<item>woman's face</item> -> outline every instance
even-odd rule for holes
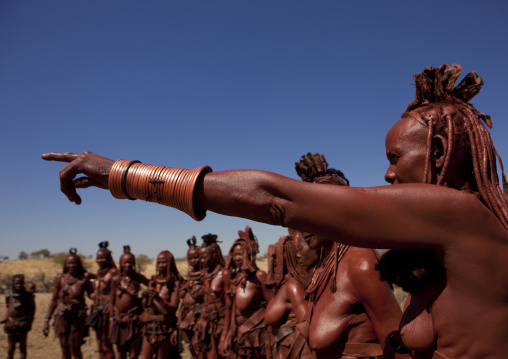
[[[163,254],[159,254],[157,258],[156,267],[157,265],[157,271],[159,275],[165,276],[168,274],[167,271],[168,260],[166,256]]]
[[[424,175],[425,167],[427,127],[410,117],[404,117],[395,124],[388,132],[385,140],[386,156],[390,163],[385,176],[385,181],[391,184],[412,183],[422,183]],[[415,117],[420,115],[411,112]]]
[[[77,272],[79,266],[78,259],[73,256],[69,257],[68,257],[65,264],[67,269],[67,272],[72,275],[75,275]]]
[[[289,228],[289,233],[290,237],[294,240],[297,247],[297,252],[296,257],[299,264],[305,271],[308,271],[315,267],[319,259],[319,251],[316,249],[311,249],[307,243],[304,239],[302,232],[295,230]]]
[[[120,265],[121,269],[125,274],[129,274],[135,271],[135,260],[133,255],[123,255],[120,261]]]
[[[216,263],[213,256],[212,249],[211,247],[203,247],[205,248],[201,248],[200,255],[200,259],[202,268],[209,271],[215,268],[216,267]]]
[[[243,263],[243,247],[240,245],[236,245],[233,250],[232,255],[233,262],[235,263],[236,268],[241,268]]]
[[[189,266],[194,270],[198,270],[199,268],[199,264],[200,258],[198,250],[194,249],[190,249],[187,254],[187,258]]]
[[[21,292],[21,291],[24,287],[24,281],[18,277],[14,279],[12,283],[13,291],[16,292]]]
[[[109,261],[108,255],[105,251],[101,250],[100,249],[97,253],[96,258],[96,262],[98,265],[100,269],[103,269],[108,267]]]

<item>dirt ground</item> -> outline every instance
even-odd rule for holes
[[[54,335],[51,327],[49,337],[43,337],[42,330],[44,320],[51,297],[51,293],[36,293],[36,313],[32,329],[29,333],[28,340],[27,357],[30,359],[43,359],[60,357],[61,352],[58,339]],[[98,354],[96,346],[95,334],[92,330],[90,335],[82,346],[83,359],[98,359]],[[0,358],[6,357],[8,345],[7,336],[3,329],[3,325],[0,325]],[[4,318],[6,313],[5,302],[5,295],[0,295],[0,318]],[[190,358],[189,352],[185,348],[181,358],[188,359]],[[20,358],[19,350],[16,350],[15,359]]]
[[[28,336],[28,358],[33,359],[43,359],[59,357],[61,353],[58,340],[54,335],[52,328],[48,337],[43,337],[42,330],[44,320],[51,297],[51,293],[36,293],[36,314],[32,329]],[[95,332],[91,331],[90,335],[82,346],[83,359],[94,359],[98,358],[98,354],[96,350]],[[7,337],[3,329],[3,325],[0,325],[0,359],[6,357],[7,349]],[[399,302],[402,306],[407,295],[397,287],[394,292]],[[5,295],[0,294],[0,318],[4,318],[6,311],[5,304]],[[178,263],[180,272],[184,275],[187,273],[187,268],[186,263]],[[184,351],[182,354],[182,359],[190,359],[191,357],[189,352],[184,345]],[[266,261],[259,261],[258,264],[263,270],[267,270],[267,265]],[[154,266],[150,266],[145,275],[150,276]],[[15,354],[15,359],[20,358],[18,349]],[[87,303],[90,307],[91,302]]]

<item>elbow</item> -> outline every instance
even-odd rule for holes
[[[286,220],[286,211],[285,206],[282,201],[278,201],[274,199],[268,203],[269,213],[269,217],[267,223],[267,224],[279,226],[285,226]]]

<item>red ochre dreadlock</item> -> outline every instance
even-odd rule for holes
[[[295,168],[297,173],[303,181],[326,184],[349,186],[349,181],[341,171],[329,167],[324,155],[316,153],[308,153],[301,158],[300,162],[295,162]],[[335,293],[337,289],[336,282],[339,263],[346,253],[350,246],[339,243],[334,243],[330,252],[319,267],[322,270],[316,270],[307,289],[307,293],[313,301],[317,301],[324,291],[328,282],[330,282],[329,286],[332,293]]]
[[[297,260],[297,248],[290,236],[281,236],[277,243],[269,246],[268,253],[269,259],[268,278],[265,284],[268,287],[274,286],[280,288],[288,279],[293,278],[302,284],[306,288],[310,279],[308,273],[302,269]]]
[[[494,147],[488,128],[492,128],[491,117],[476,110],[472,104],[468,103],[480,90],[483,85],[483,81],[475,72],[471,72],[453,89],[455,82],[462,72],[461,66],[457,64],[450,65],[444,64],[438,68],[428,67],[422,72],[414,75],[416,91],[415,98],[408,106],[403,116],[409,116],[410,111],[417,112],[428,128],[427,143],[426,166],[423,180],[425,184],[430,182],[430,174],[432,143],[433,137],[437,134],[447,137],[447,150],[444,163],[436,184],[443,185],[451,159],[453,151],[457,151],[466,158],[472,172],[471,181],[478,191],[482,201],[496,216],[508,231],[508,226],[507,183],[501,158]],[[496,158],[498,159],[503,181],[503,192],[500,187],[496,163]],[[457,112],[448,113],[445,106],[453,107]],[[437,117],[433,116],[429,110],[437,110]]]

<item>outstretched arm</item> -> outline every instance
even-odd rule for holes
[[[270,224],[294,228],[325,237],[331,240],[362,247],[385,248],[420,248],[439,249],[447,245],[453,245],[454,239],[485,238],[485,229],[499,229],[498,233],[506,233],[498,221],[484,205],[473,196],[455,190],[433,185],[413,184],[365,188],[313,184],[295,180],[269,172],[250,170],[236,170],[209,173],[199,178],[193,196],[194,206],[226,215],[240,217]],[[60,172],[61,189],[71,201],[78,204],[82,202],[75,189],[95,186],[108,189],[108,177],[114,161],[85,151],[82,155],[67,153],[51,153],[43,155],[42,159],[69,162]],[[73,180],[80,172],[88,177]]]

